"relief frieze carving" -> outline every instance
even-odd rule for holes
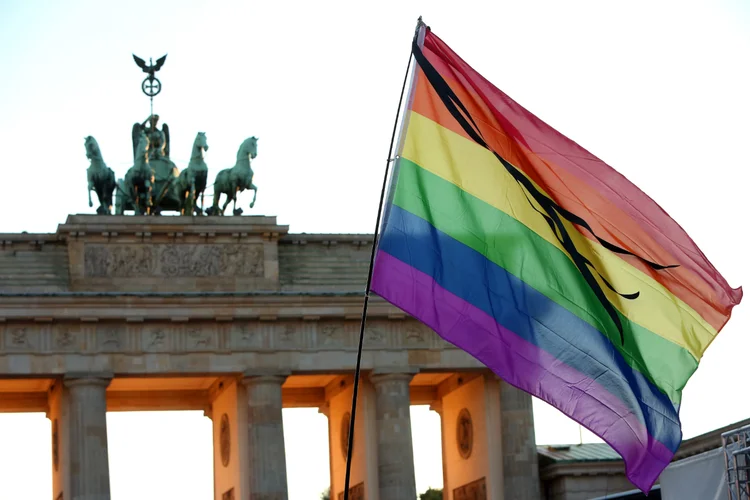
[[[176,334],[177,332],[170,328],[160,325],[144,327],[141,333],[141,336],[142,343],[141,344],[143,351],[154,351],[161,352],[168,351],[167,336],[167,331],[172,335]]]
[[[27,328],[23,327],[22,328],[12,329],[9,333],[9,345],[15,347],[21,348],[32,347],[28,339],[28,335]]]
[[[241,322],[233,324],[230,331],[230,345],[235,349],[248,349],[253,350],[262,348],[264,343],[262,330],[254,323]]]
[[[96,340],[96,344],[101,351],[110,351],[115,352],[121,350],[124,346],[125,327],[121,325],[111,325],[105,324],[103,325],[97,325],[95,332]]]
[[[326,322],[318,325],[317,329],[318,333],[318,346],[329,346],[344,347],[346,343],[346,333],[344,323],[329,322],[331,323]]]
[[[260,321],[256,320],[235,320],[231,322],[191,321],[184,322],[156,321],[130,322],[109,320],[98,323],[47,323],[5,324],[0,327],[0,352],[45,353],[160,353],[177,353],[240,352],[251,352],[345,350],[352,351],[357,348],[358,330],[355,322],[328,320],[319,321],[301,320]],[[368,350],[389,349],[421,349],[432,345],[432,331],[415,323],[375,320],[367,324],[364,348]],[[445,342],[445,349],[456,349]]]
[[[262,244],[111,244],[87,244],[84,248],[84,276],[91,278],[188,277],[210,277],[221,276],[244,277],[262,277],[264,273]]]
[[[420,323],[413,323],[406,326],[405,331],[405,336],[407,344],[424,344],[427,342],[427,338],[428,332],[431,332],[427,327]]]
[[[292,346],[305,347],[302,340],[298,334],[297,328],[292,324],[288,323],[286,324],[279,324],[274,330],[274,341],[273,343],[274,347],[294,347]]]
[[[365,345],[369,344],[375,346],[384,346],[387,342],[387,334],[384,327],[376,326],[367,326],[366,328]]]
[[[62,327],[53,331],[52,340],[53,338],[52,346],[53,350],[73,350],[79,348],[80,341],[82,340],[80,331],[72,327]]]
[[[187,350],[192,351],[200,351],[215,350],[217,346],[218,337],[200,326],[189,326],[186,328]]]
[[[39,332],[39,328],[30,326],[8,326],[5,331],[5,339],[4,346],[6,351],[19,351],[26,352],[33,351],[40,347],[38,340]]]

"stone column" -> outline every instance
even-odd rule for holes
[[[440,416],[441,422],[441,450],[442,458],[441,463],[442,467],[443,485],[442,491],[444,500],[450,500],[450,496],[447,475],[446,445],[445,440],[445,434],[444,430],[445,426],[445,420],[443,414],[443,403],[441,398],[440,400],[434,401],[430,406],[430,410],[435,411]]]
[[[379,498],[383,500],[413,500],[417,497],[414,472],[414,464],[410,416],[410,392],[409,385],[414,373],[380,373],[376,371],[370,377],[376,393],[376,415]]]
[[[274,375],[248,375],[242,380],[247,392],[248,408],[248,437],[249,459],[248,463],[249,485],[249,500],[288,500],[288,493],[282,413],[282,385],[287,377]]]
[[[67,461],[68,483],[68,491],[64,491],[64,499],[69,500],[110,500],[110,491],[106,415],[106,389],[110,381],[110,377],[84,376],[86,377],[66,377],[64,384],[66,392],[66,415],[65,422],[68,448],[65,457]]]
[[[537,452],[535,438],[532,399],[531,395],[512,386],[504,381],[500,380],[500,397],[504,490],[506,499],[515,498],[522,498],[532,500],[541,499]]]
[[[332,442],[331,438],[333,431],[332,427],[330,402],[326,401],[318,409],[320,413],[326,416],[328,425],[329,447],[329,486],[330,496],[333,497],[334,479],[334,464],[332,459]]]

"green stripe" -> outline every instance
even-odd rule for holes
[[[591,325],[609,338],[614,348],[618,350],[629,365],[643,374],[675,403],[679,404],[683,387],[697,368],[697,360],[685,349],[655,334],[620,314],[625,334],[625,346],[621,345],[619,332],[609,320],[607,313],[568,256],[517,220],[406,159],[401,157],[394,204],[424,219],[441,231],[476,251]],[[515,251],[506,251],[510,246]]]

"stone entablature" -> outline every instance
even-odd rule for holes
[[[54,234],[0,234],[0,293],[60,292],[67,291],[291,291],[363,291],[366,280],[372,236],[358,234],[288,234],[288,226],[277,224],[275,217],[258,216],[238,217],[137,217],[70,215]]]
[[[276,319],[270,316],[260,319],[234,319],[229,315],[215,319],[191,319],[186,310],[174,311],[172,319],[164,319],[164,309],[159,309],[159,319],[148,319],[148,311],[135,300],[126,306],[133,314],[125,319],[88,317],[63,320],[50,316],[25,319],[8,318],[7,305],[0,307],[6,317],[0,319],[0,373],[9,376],[53,376],[72,371],[81,372],[104,370],[119,374],[136,374],[161,375],[241,372],[250,367],[282,369],[296,373],[333,373],[353,370],[359,330],[359,320],[312,317],[293,319]],[[427,327],[411,319],[376,319],[369,320],[366,331],[362,364],[363,369],[386,366],[415,368],[422,371],[440,370],[447,366],[453,369],[479,369],[483,366],[472,357],[444,341]],[[75,311],[61,309],[65,316],[76,316]]]

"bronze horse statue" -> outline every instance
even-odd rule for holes
[[[190,161],[188,167],[180,172],[179,176],[176,182],[176,189],[181,201],[181,215],[203,215],[203,196],[207,185],[208,173],[208,168],[204,159],[204,152],[209,150],[206,137],[205,132],[198,132],[193,144]],[[196,200],[200,197],[200,207],[196,207]]]
[[[88,190],[88,199],[89,207],[93,207],[91,192],[92,190],[96,192],[100,205],[97,209],[97,214],[104,215],[112,214],[113,195],[116,185],[115,176],[113,170],[108,167],[103,160],[99,146],[96,140],[93,136],[86,136],[85,141],[86,156],[90,161],[90,165],[87,170]]]
[[[230,201],[233,202],[233,215],[241,215],[242,209],[236,209],[237,194],[247,189],[254,192],[253,200],[250,204],[250,208],[253,208],[257,195],[257,188],[253,183],[253,172],[250,165],[250,160],[257,156],[257,146],[258,138],[254,137],[250,137],[244,141],[240,146],[237,153],[237,158],[235,166],[221,171],[217,174],[214,186],[214,192],[213,205],[207,211],[208,215],[223,215]],[[221,209],[219,209],[220,198],[222,194],[226,194],[226,200]]]
[[[141,133],[135,149],[135,164],[127,172],[124,181],[124,185],[120,188],[128,198],[136,215],[150,214],[153,206],[153,200],[152,191],[154,183],[154,173],[149,163],[149,140],[145,133]]]

